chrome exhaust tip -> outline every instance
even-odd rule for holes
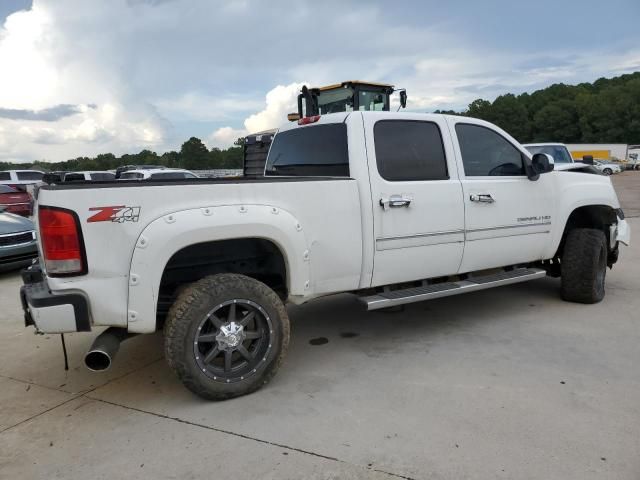
[[[134,335],[129,333],[123,328],[111,327],[106,330],[96,337],[90,349],[85,355],[84,361],[86,366],[89,370],[98,372],[108,370],[111,366],[116,355],[120,347],[121,342]]]

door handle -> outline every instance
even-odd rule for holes
[[[489,194],[471,194],[470,196],[470,200],[474,202],[485,203],[494,203],[495,201],[491,195]]]
[[[382,197],[380,200],[380,204],[384,210],[388,210],[390,208],[394,208],[407,207],[411,204],[412,198],[406,195],[395,194],[388,197]]]

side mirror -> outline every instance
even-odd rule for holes
[[[400,93],[400,104],[402,108],[406,108],[407,102],[407,95],[406,90],[401,90]]]
[[[594,159],[592,155],[583,155],[582,160],[582,162],[589,165],[593,165],[594,163]]]
[[[532,158],[532,165],[533,169],[536,174],[542,174],[550,172],[554,170],[554,160],[552,156],[548,154],[540,153],[535,153]]]

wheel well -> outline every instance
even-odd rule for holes
[[[602,230],[608,238],[609,234],[609,226],[615,223],[617,220],[616,210],[607,205],[588,205],[574,209],[567,220],[559,247],[556,256],[561,257],[568,232],[573,229],[578,228],[592,228]]]
[[[156,323],[159,330],[162,326],[167,313],[182,287],[210,275],[222,273],[234,273],[246,275],[264,283],[274,290],[282,299],[286,298],[287,288],[286,261],[281,251],[272,241],[259,238],[242,238],[207,242],[190,245],[174,253],[165,267],[162,276],[159,291]]]

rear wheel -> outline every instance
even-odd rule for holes
[[[594,229],[580,228],[571,230],[568,234],[565,243],[561,264],[561,290],[562,298],[567,301],[590,304],[600,302],[605,296],[605,282],[607,263],[607,243],[605,234],[600,230]]]
[[[283,304],[275,292],[261,282],[245,276],[233,274],[222,274],[207,277],[188,286],[179,296],[169,312],[165,326],[165,353],[168,363],[186,387],[205,399],[221,400],[251,393],[267,383],[276,373],[285,356],[289,341],[289,320]]]

